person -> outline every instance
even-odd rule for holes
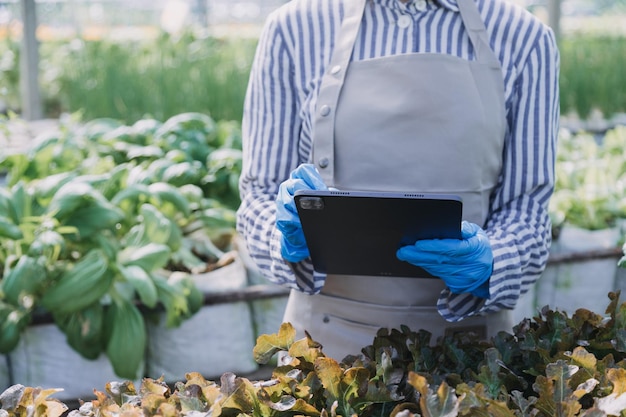
[[[559,113],[558,90],[559,54],[553,31],[526,10],[506,0],[291,0],[270,14],[262,31],[251,71],[242,120],[243,158],[237,226],[255,263],[268,279],[291,289],[284,317],[302,337],[305,331],[322,344],[325,355],[340,359],[370,344],[379,328],[398,328],[403,324],[413,330],[424,329],[432,332],[432,339],[453,331],[474,331],[486,338],[501,330],[512,332],[511,310],[542,274],[549,253],[551,225],[547,207],[553,191],[555,152]],[[452,193],[463,198],[462,240],[429,239],[398,249],[397,258],[421,267],[441,279],[326,275],[314,271],[292,197],[297,189],[323,189]]]

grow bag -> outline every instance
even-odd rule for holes
[[[607,294],[616,289],[616,280],[618,267],[616,258],[609,257],[557,263],[549,263],[536,286],[536,307],[541,308],[548,304],[552,310],[560,310],[572,315],[579,308],[583,308],[593,311],[602,312],[606,306]],[[553,242],[550,255],[583,254],[617,247],[620,236],[619,228],[606,229],[593,231],[567,225],[562,230],[557,241]]]
[[[186,372],[198,372],[207,377],[215,377],[227,372],[243,374],[255,371],[258,367],[252,356],[255,340],[249,304],[245,300],[213,305],[205,305],[194,315],[176,328],[167,328],[165,324],[165,313],[160,314],[158,323],[147,322],[148,336],[148,344],[146,364],[146,377],[157,378],[163,376],[166,382],[184,381]],[[211,272],[192,275],[197,288],[204,293],[222,292],[246,287],[247,281],[246,270],[239,256],[233,251],[233,262]]]
[[[40,324],[28,327],[22,334],[19,344],[9,355],[13,384],[46,388],[64,388],[54,396],[63,401],[81,399],[86,400],[95,398],[93,389],[103,390],[108,381],[118,381],[125,380],[116,375],[107,357],[103,353],[95,361],[84,358],[67,344],[65,334],[54,324]],[[138,387],[141,381],[139,379],[133,383]]]

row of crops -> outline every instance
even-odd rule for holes
[[[241,38],[220,39],[201,33],[189,31],[181,35],[172,36],[166,33],[139,41],[91,40],[78,38],[68,41],[47,41],[41,43],[41,84],[47,116],[54,117],[63,112],[83,111],[86,119],[109,117],[131,123],[148,116],[163,120],[180,113],[192,111],[210,114],[217,120],[241,120],[244,93],[257,39]],[[561,58],[561,107],[563,115],[573,113],[586,120],[593,110],[599,110],[607,117],[626,111],[626,95],[623,88],[623,70],[626,66],[626,39],[619,36],[579,34],[563,36],[560,42]],[[0,102],[10,109],[19,110],[19,45],[17,41],[7,38],[0,42]]]

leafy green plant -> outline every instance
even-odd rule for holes
[[[166,312],[166,326],[175,327],[197,312],[203,303],[203,296],[193,284],[190,273],[205,272],[224,264],[234,230],[236,200],[232,199],[234,182],[217,184],[224,179],[220,171],[224,166],[236,167],[236,149],[222,157],[217,153],[239,143],[237,125],[217,123],[206,114],[184,113],[162,122],[147,118],[128,126],[112,119],[97,119],[83,124],[79,114],[65,118],[59,130],[39,137],[33,147],[26,152],[7,155],[0,161],[0,169],[6,173],[6,185],[0,188],[0,272],[0,353],[8,353],[16,347],[21,333],[37,314],[49,314],[66,336],[69,345],[88,360],[106,353],[119,377],[137,378],[147,341],[145,323],[155,313]],[[209,159],[217,168],[206,169]]]
[[[620,80],[620,72],[613,69],[622,68],[626,65],[626,40],[623,36],[591,35],[587,33],[564,36],[560,39],[561,67],[560,72],[561,108],[564,114],[575,112],[583,119],[588,117],[593,110],[600,109],[606,116],[626,111],[626,97],[618,86],[624,82]]]
[[[573,134],[563,129],[560,133],[557,156],[555,192],[550,202],[550,212],[555,229],[567,224],[590,230],[597,230],[615,227],[621,219],[626,219],[626,158],[623,151],[626,147],[626,126],[618,126],[606,133],[600,142],[591,134],[584,132]]]
[[[46,115],[55,117],[64,112],[84,111],[86,119],[110,117],[132,123],[150,116],[160,120],[185,112],[200,112],[210,114],[217,120],[241,120],[244,96],[257,39],[216,39],[201,33],[189,32],[179,37],[161,33],[158,37],[120,42],[110,39],[93,40],[79,37],[60,41],[43,40],[41,44],[42,92],[46,105]],[[622,87],[621,68],[626,67],[626,39],[622,36],[597,35],[588,33],[564,34],[560,39],[561,66],[560,73],[560,101],[563,114],[575,113],[582,119],[588,118],[593,110],[600,109],[607,117],[626,111],[626,100]],[[11,110],[19,110],[19,42],[6,38],[0,45],[0,100],[4,100]]]
[[[161,379],[145,378],[138,390],[131,381],[106,383],[105,392],[95,391],[96,400],[81,403],[80,408],[69,413],[70,417],[87,417],[117,414],[174,417],[193,415],[278,417],[285,416],[331,417],[336,416],[386,417],[407,416],[523,416],[547,417],[623,415],[626,410],[626,305],[619,303],[619,293],[612,293],[605,314],[600,315],[581,308],[571,316],[546,308],[533,319],[525,319],[514,328],[512,333],[502,332],[489,341],[482,340],[472,333],[460,331],[431,342],[430,333],[407,328],[379,330],[371,345],[340,360],[324,355],[322,346],[308,334],[296,341],[294,327],[285,322],[276,333],[259,337],[252,353],[259,363],[267,363],[277,354],[282,355],[269,380],[252,381],[228,372],[223,374],[219,382],[207,380],[197,372],[188,373],[185,380],[169,386]],[[34,401],[22,394],[29,388],[14,386],[0,397],[3,409],[12,417]],[[43,409],[42,416],[56,417],[54,409]]]
[[[110,39],[92,40],[79,38],[69,41],[43,43],[41,49],[45,95],[57,99],[57,107],[66,112],[84,111],[86,119],[109,117],[131,124],[149,116],[163,121],[178,114],[188,112],[198,112],[209,114],[217,120],[241,120],[245,89],[257,39],[220,39],[190,31],[177,37],[162,32],[155,38],[121,41]]]

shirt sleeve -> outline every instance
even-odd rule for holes
[[[517,78],[515,95],[508,113],[508,128],[504,151],[503,170],[499,183],[492,197],[491,210],[485,228],[493,250],[494,262],[493,272],[490,281],[490,296],[487,300],[467,294],[453,294],[448,290],[443,291],[438,301],[439,312],[447,321],[458,321],[468,316],[514,308],[520,297],[532,287],[543,272],[548,258],[551,241],[551,223],[547,206],[554,189],[555,153],[560,112],[558,79],[560,62],[559,54],[553,32],[548,27],[536,41]]]
[[[280,253],[280,233],[275,227],[275,199],[280,183],[289,177],[290,172],[303,162],[299,158],[299,134],[301,127],[293,70],[293,58],[282,33],[278,13],[270,14],[260,38],[250,74],[242,121],[243,149],[243,165],[239,183],[240,195],[242,201],[237,213],[237,230],[246,243],[250,255],[266,278],[272,282],[311,293],[320,291],[325,277],[315,275],[309,259],[294,265],[284,260]]]

